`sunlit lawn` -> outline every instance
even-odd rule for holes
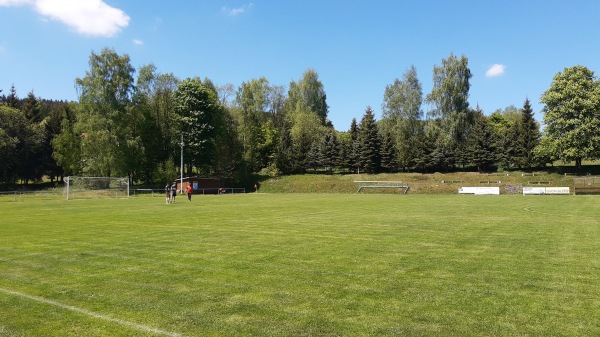
[[[317,194],[256,194],[195,197],[191,203],[179,196],[176,204],[166,205],[162,197],[133,198],[128,200],[38,200],[34,198],[0,204],[0,336],[465,336],[600,336],[600,196],[461,196]]]

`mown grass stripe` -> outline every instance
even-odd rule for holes
[[[0,292],[20,297],[72,311],[95,318],[119,324],[124,326],[142,331],[156,334],[171,337],[186,337],[184,335],[155,328],[141,324],[127,321],[101,314],[82,308],[65,304],[52,300],[37,296],[31,295],[17,291],[3,288],[0,287]]]

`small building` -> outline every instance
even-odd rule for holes
[[[187,186],[191,185],[192,187],[193,194],[218,194],[220,189],[224,187],[224,183],[221,179],[213,178],[189,177],[181,179],[176,179],[177,186],[177,190],[186,192]]]

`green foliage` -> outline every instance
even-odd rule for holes
[[[75,132],[72,125],[68,119],[64,119],[62,123],[61,133],[54,138],[52,142],[53,152],[53,156],[57,163],[62,167],[63,171],[66,175],[76,175],[80,173],[82,169],[81,152],[81,136]]]
[[[423,116],[421,108],[422,100],[422,89],[417,77],[416,68],[413,66],[403,74],[402,80],[396,79],[392,85],[387,85],[384,94],[384,102],[382,108],[382,117],[385,125],[389,125],[388,130],[383,129],[384,134],[389,134],[391,138],[392,144],[385,144],[388,148],[381,150],[388,151],[392,145],[397,153],[386,155],[389,159],[387,164],[381,164],[388,167],[387,169],[392,171],[392,166],[396,166],[390,160],[397,161],[397,165],[405,169],[414,166],[417,160],[418,152],[419,139],[422,135],[423,130],[420,122]]]
[[[582,66],[575,66],[565,69],[554,76],[553,81],[549,89],[545,91],[541,98],[541,102],[546,105],[543,107],[545,130],[547,141],[551,140],[555,144],[551,147],[557,151],[556,155],[564,161],[576,161],[579,168],[583,159],[595,159],[600,158],[600,83],[591,70]]]
[[[115,117],[124,112],[124,108],[129,104],[133,88],[133,76],[135,69],[131,66],[129,56],[125,54],[121,56],[116,53],[114,49],[104,48],[99,55],[92,51],[89,60],[90,69],[86,73],[85,77],[76,79],[76,84],[80,97],[81,103],[96,105],[94,108],[98,109],[97,113],[102,114],[106,117]]]
[[[325,131],[325,127],[321,123],[319,118],[316,113],[309,111],[296,111],[288,113],[288,117],[292,126],[290,130],[290,134],[293,146],[293,163],[295,172],[303,172],[310,167],[307,156],[314,143],[317,147]]]
[[[470,155],[470,161],[477,166],[479,172],[483,172],[487,170],[489,166],[495,163],[497,159],[496,139],[492,128],[488,123],[487,119],[479,109],[474,114],[475,117],[473,126],[469,135],[468,146],[468,151]]]
[[[173,181],[177,176],[177,167],[175,166],[173,158],[169,158],[163,162],[159,163],[156,167],[153,173],[153,181],[159,183],[165,183]]]
[[[540,140],[540,142],[534,150],[534,157],[537,163],[541,165],[551,164],[560,159],[558,155],[559,152],[557,148],[557,142],[553,139],[547,135],[543,135]]]
[[[175,109],[180,118],[180,129],[185,135],[184,140],[186,157],[190,166],[203,167],[208,168],[212,166],[215,158],[216,142],[216,137],[222,130],[224,126],[223,115],[223,107],[219,104],[215,92],[207,88],[198,79],[186,79],[179,85],[175,94],[175,100],[176,104]]]
[[[388,131],[383,133],[381,137],[382,141],[381,148],[381,167],[384,172],[396,172],[398,168],[397,151],[393,137],[392,133]]]
[[[92,52],[89,61],[90,69],[86,73],[85,77],[76,79],[76,84],[79,94],[80,108],[74,130],[83,136],[81,156],[83,173],[93,176],[131,175],[133,168],[128,160],[134,151],[140,155],[142,150],[139,140],[132,130],[129,106],[134,87],[133,75],[135,70],[130,64],[129,55],[118,55],[114,50],[106,48],[99,54]]]
[[[223,122],[222,128],[215,138],[215,160],[213,164],[213,172],[218,177],[233,180],[238,180],[241,171],[243,159],[242,158],[242,145],[236,132],[236,126],[233,117],[226,108],[221,109],[222,114],[220,118]]]
[[[361,121],[359,128],[359,132],[360,154],[358,160],[362,171],[366,173],[376,173],[380,171],[381,167],[381,138],[375,119],[372,108],[371,107],[367,107]]]
[[[278,172],[286,174],[292,173],[294,165],[293,160],[294,153],[291,132],[288,123],[284,123],[279,129],[279,137],[277,146],[277,150],[275,154],[275,160],[274,165]]]
[[[339,145],[335,131],[331,127],[325,133],[322,140],[320,148],[320,154],[321,158],[320,163],[327,171],[332,172],[334,168],[338,166],[339,162],[339,158],[340,152]]]
[[[40,102],[32,91],[28,93],[27,97],[21,102],[21,106],[20,110],[24,113],[26,118],[33,123],[37,123],[41,122],[43,118],[41,102]]]
[[[472,116],[468,101],[469,95],[471,73],[468,67],[468,59],[464,55],[459,59],[451,53],[447,59],[442,59],[442,66],[434,66],[433,83],[433,88],[430,94],[428,94],[426,100],[433,105],[433,109],[429,114],[435,118],[439,118],[443,121],[440,126],[443,134],[445,136],[442,140],[449,142],[443,146],[450,150],[456,150],[466,140],[472,120]]]
[[[316,71],[312,69],[308,69],[304,73],[301,80],[299,82],[291,81],[288,92],[288,99],[286,103],[287,109],[288,111],[305,112],[311,112],[317,115],[321,125],[325,125],[327,121],[328,107],[326,100],[326,94],[323,85],[319,79]]]
[[[43,144],[45,137],[45,130],[42,125],[31,123],[21,111],[4,105],[0,105],[0,183],[7,184],[14,184],[19,177],[25,180],[33,180],[41,178],[40,168],[38,159],[42,156]]]
[[[175,111],[175,92],[180,81],[172,74],[160,74],[152,63],[141,67],[138,74],[135,91],[132,102],[133,106],[132,111],[141,116],[137,131],[144,147],[144,156],[139,159],[138,168],[141,172],[141,179],[148,182],[152,181],[151,177],[158,164],[168,158],[179,154],[179,147],[176,143],[179,138],[177,121],[178,117]]]
[[[271,88],[267,79],[263,77],[242,83],[238,90],[236,96],[236,102],[238,106],[238,127],[240,139],[243,144],[243,157],[246,164],[251,172],[256,172],[272,163],[274,157],[273,153],[277,142],[277,132],[274,126],[274,122],[268,112],[270,104],[270,96]]]
[[[347,162],[348,168],[353,172],[358,172],[360,168],[360,142],[359,127],[357,122],[355,118],[353,118],[351,124],[348,134],[348,140],[346,143]]]
[[[310,167],[317,165],[319,147],[328,123],[327,117],[328,109],[326,101],[326,96],[323,85],[318,78],[318,74],[313,70],[309,68],[303,75],[302,79],[299,82],[291,81],[288,91],[288,96],[285,102],[286,119],[285,123],[289,125],[292,147],[292,157],[291,164],[293,172],[303,172]],[[315,155],[308,156],[312,148]]]
[[[18,160],[7,159],[0,163],[8,180],[35,181],[46,175],[53,179],[61,174],[108,175],[127,175],[135,182],[152,183],[159,164],[179,157],[181,132],[186,133],[184,157],[188,175],[201,174],[243,181],[257,172],[266,172],[270,175],[301,173],[307,170],[390,172],[416,170],[421,172],[487,169],[492,166],[504,169],[531,169],[557,160],[574,161],[578,167],[584,159],[600,159],[600,83],[590,70],[581,66],[567,68],[556,76],[551,86],[542,97],[546,125],[543,139],[528,99],[521,110],[512,105],[493,112],[484,123],[468,104],[471,74],[466,56],[457,57],[452,54],[433,70],[434,86],[425,99],[433,107],[425,121],[421,108],[423,95],[414,65],[384,90],[381,118],[380,123],[353,120],[347,132],[336,132],[327,117],[328,111],[325,89],[314,69],[306,70],[299,81],[291,81],[287,93],[283,86],[273,86],[264,76],[242,83],[237,91],[231,83],[219,86],[209,79],[187,79],[184,84],[172,74],[161,74],[153,64],[141,66],[135,86],[133,76],[135,72],[128,55],[118,55],[113,49],[105,48],[99,53],[92,52],[85,76],[75,80],[80,102],[67,103],[43,101],[30,92],[25,99],[19,99],[13,84],[8,96],[2,96],[2,104],[16,108],[25,116],[26,123],[19,124],[23,134],[32,133],[26,152],[21,153]],[[20,142],[4,128],[0,132],[0,155],[13,158]],[[493,161],[488,154],[496,146],[498,156]]]
[[[517,121],[519,120],[515,106],[510,106],[504,110],[498,109],[489,116],[487,118],[488,122],[494,133],[497,144],[496,145],[499,150],[498,153],[498,162],[499,166],[505,169],[510,169],[515,167],[514,156],[514,150],[513,150],[516,139]]]
[[[7,106],[15,109],[19,109],[20,107],[20,103],[15,86],[12,83],[10,91],[7,97],[6,98],[6,104]]]
[[[529,99],[526,99],[522,111],[521,118],[519,121],[520,129],[520,134],[518,138],[519,150],[520,166],[524,168],[531,168],[537,166],[538,164],[535,159],[534,150],[540,142],[540,137],[541,137],[538,124],[535,120],[533,111],[531,107]]]
[[[392,85],[387,85],[384,92],[384,96],[382,108],[382,119],[391,119],[392,121],[403,120],[417,120],[421,119],[423,114],[421,109],[422,99],[422,88],[417,76],[416,68],[412,65],[403,75],[401,80],[396,79]]]

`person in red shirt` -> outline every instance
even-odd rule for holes
[[[186,191],[187,189],[188,200],[191,201],[192,193],[192,185],[190,184],[189,183],[187,187]]]

